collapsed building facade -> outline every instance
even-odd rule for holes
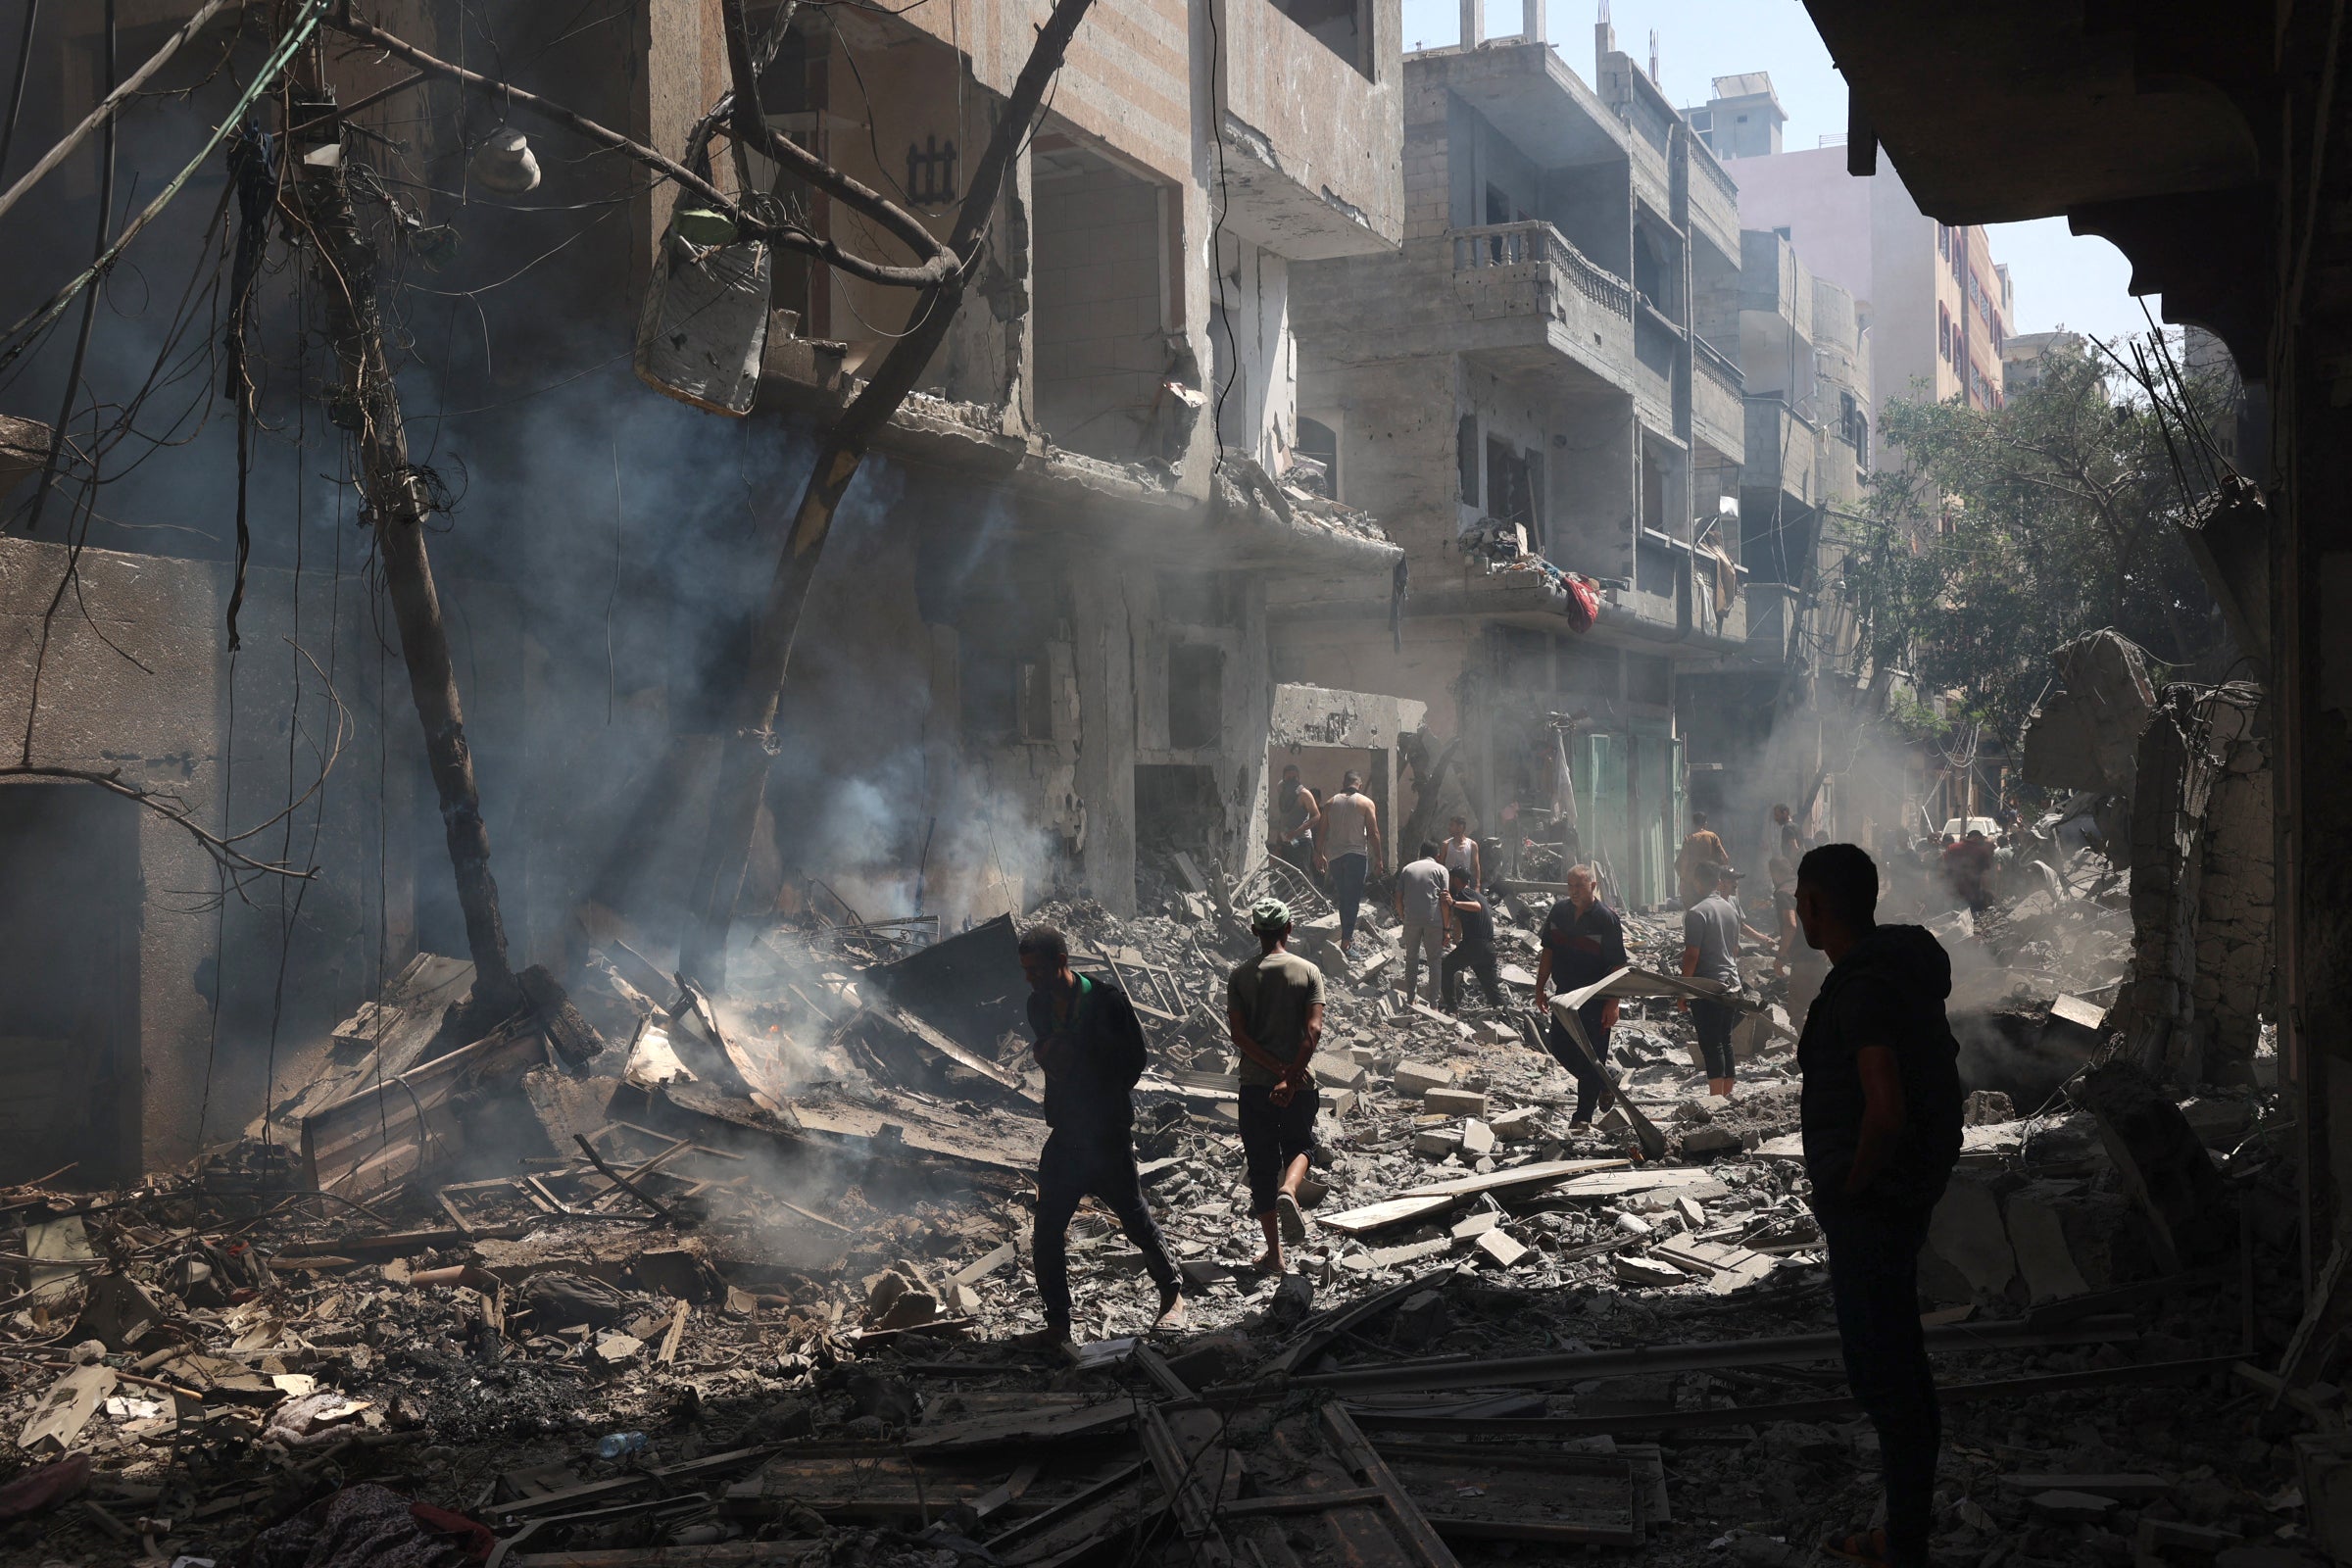
[[[1396,245],[1397,27],[1393,6],[1309,30],[1267,0],[1244,0],[1196,61],[1181,16],[1085,29],[1047,118],[995,202],[987,259],[922,384],[877,439],[800,637],[771,785],[736,911],[750,922],[818,904],[830,918],[919,909],[956,928],[1069,889],[1132,909],[1139,834],[1238,865],[1262,840],[1273,705],[1265,582],[1361,573],[1385,610],[1396,549],[1368,517],[1276,486],[1296,438],[1290,264]],[[688,303],[669,185],[544,158],[534,195],[497,197],[473,155],[501,116],[439,79],[357,113],[420,193],[389,229],[410,301],[468,318],[415,373],[442,410],[423,423],[461,522],[434,541],[489,840],[516,960],[564,969],[590,944],[621,934],[660,952],[674,944],[729,717],[725,696],[811,443],[908,321],[915,298],[780,251],[759,257],[761,309]],[[260,394],[255,505],[295,509],[295,537],[266,531],[249,573],[230,559],[235,466],[207,444],[200,478],[127,479],[59,531],[7,540],[11,705],[38,710],[27,760],[163,786],[204,820],[259,821],[287,803],[287,773],[254,760],[292,737],[308,779],[344,744],[328,783],[297,808],[318,873],[282,906],[209,908],[213,867],[175,825],[67,780],[7,795],[55,870],[23,886],[17,991],[76,954],[75,1001],[24,1028],[24,1119],[42,1152],[122,1175],[194,1148],[216,1072],[226,1103],[249,1103],[277,1039],[314,1035],[420,953],[466,951],[436,811],[346,491],[302,477],[340,437],[305,409],[300,357]],[[828,8],[794,18],[763,84],[772,122],[856,178],[905,195],[943,235],[1028,45],[1014,11],[894,20]],[[717,5],[672,7],[540,43],[516,79],[649,143],[673,147],[728,89]],[[99,17],[45,28],[27,127],[73,124],[106,53]],[[906,247],[755,153],[717,163],[724,189],[767,193],[879,257],[905,259]],[[471,24],[428,5],[384,10],[386,28],[454,58]],[[1368,746],[1347,690],[1281,699],[1333,718],[1362,760],[1396,751],[1394,707]],[[86,231],[96,180],[67,177],[34,190],[26,215]],[[406,74],[356,56],[335,68],[346,100],[399,85]],[[203,218],[183,203],[143,243],[200,249]],[[242,656],[222,647],[229,597],[243,580]],[[266,320],[269,347],[302,354],[300,323]],[[68,568],[96,617],[55,612]],[[96,372],[131,382],[144,340]],[[597,216],[577,234],[550,225],[568,202]],[[12,305],[53,285],[21,269]],[[63,346],[31,362],[62,385]],[[717,360],[725,384],[679,368]],[[498,31],[536,37],[519,10]],[[690,328],[663,342],[664,308]]]

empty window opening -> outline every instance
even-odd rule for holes
[[[1222,741],[1222,651],[1203,645],[1176,645],[1169,649],[1167,706],[1169,747],[1175,751],[1217,747]]]
[[[1672,689],[1670,662],[1666,657],[1629,652],[1625,657],[1625,695],[1627,701],[1663,707],[1670,706]]]
[[[1167,239],[1163,221],[1163,187],[1129,173],[1065,135],[1046,132],[1034,142],[1034,321],[1038,418],[1057,445],[1086,455],[1122,462],[1182,452],[1194,411],[1163,388],[1169,380],[1198,385],[1198,365],[1180,364],[1171,344],[1164,286]]]
[[[1221,840],[1226,818],[1217,789],[1214,769],[1205,765],[1178,764],[1138,764],[1134,776],[1136,836],[1140,848],[1182,849],[1194,854]]]
[[[1534,455],[1520,453],[1507,443],[1490,436],[1486,443],[1488,513],[1496,521],[1526,527],[1531,545],[1541,541],[1534,493]]]
[[[1302,416],[1298,417],[1294,452],[1294,465],[1287,477],[1298,486],[1335,501],[1342,500],[1339,440],[1336,430],[1320,421]],[[1303,465],[1319,465],[1319,472]]]
[[[1274,0],[1275,8],[1369,80],[1373,74],[1369,62],[1366,0]]]
[[[1473,414],[1463,414],[1457,423],[1457,466],[1458,494],[1461,504],[1475,508],[1480,504],[1480,454],[1477,416]]]

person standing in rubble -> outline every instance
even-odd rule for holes
[[[1743,924],[1736,901],[1740,873],[1726,864],[1703,863],[1696,873],[1713,891],[1688,907],[1684,915],[1685,948],[1681,956],[1681,971],[1685,976],[1718,982],[1729,993],[1738,995],[1743,988],[1737,960]],[[1704,998],[1678,999],[1677,1007],[1690,1015],[1704,1063],[1710,1095],[1729,1098],[1736,1082],[1731,1037],[1740,1015],[1731,1005]]]
[[[1784,825],[1778,828],[1778,844],[1774,856],[1768,860],[1768,871],[1772,885],[1776,926],[1775,970],[1783,976],[1790,973],[1792,960],[1801,934],[1795,917],[1794,893],[1797,866],[1802,855],[1799,837],[1793,826]],[[1775,808],[1776,813],[1786,813],[1787,808]]]
[[[1499,981],[1494,926],[1483,893],[1477,888],[1469,871],[1457,866],[1448,870],[1449,888],[1444,906],[1460,939],[1457,945],[1444,959],[1442,970],[1443,1006],[1449,1013],[1457,1011],[1460,976],[1465,967],[1476,973],[1489,1006],[1500,1008],[1504,1004]]]
[[[1360,790],[1360,774],[1350,769],[1344,774],[1342,789],[1323,802],[1317,833],[1317,869],[1329,872],[1333,901],[1340,917],[1341,952],[1353,957],[1353,936],[1366,882],[1371,873],[1385,870],[1385,860],[1375,803]]]
[[[1249,919],[1262,952],[1232,970],[1227,986],[1229,1034],[1239,1056],[1239,1119],[1252,1214],[1263,1227],[1267,1248],[1255,1263],[1260,1272],[1284,1272],[1284,1244],[1302,1245],[1306,1229],[1297,1195],[1310,1165],[1320,1092],[1309,1065],[1323,1031],[1325,981],[1320,967],[1287,951],[1293,923],[1289,906],[1271,897],[1253,905]]]
[[[1045,1072],[1044,1112],[1050,1131],[1040,1158],[1032,1254],[1046,1327],[1020,1339],[1030,1347],[1067,1350],[1070,1345],[1072,1313],[1065,1232],[1082,1200],[1091,1195],[1113,1212],[1160,1291],[1157,1326],[1174,1327],[1187,1316],[1178,1274],[1143,1193],[1132,1142],[1132,1089],[1146,1066],[1146,1046],[1139,1018],[1123,991],[1106,980],[1072,973],[1065,935],[1051,926],[1036,926],[1018,938],[1018,956],[1031,989],[1027,1006],[1036,1058]]]
[[[1620,918],[1597,898],[1597,878],[1592,865],[1571,865],[1565,876],[1566,895],[1552,905],[1540,933],[1541,954],[1534,992],[1535,1008],[1545,1016],[1547,1049],[1578,1080],[1578,1101],[1570,1123],[1572,1130],[1590,1128],[1595,1110],[1609,1094],[1605,1071],[1611,1033],[1620,1009],[1615,998],[1593,998],[1577,1008],[1577,1016],[1591,1050],[1590,1056],[1576,1049],[1563,1024],[1546,1009],[1549,991],[1574,992],[1597,983],[1629,963]]]
[[[1805,940],[1833,964],[1799,1038],[1800,1128],[1812,1204],[1826,1243],[1832,1295],[1850,1391],[1877,1428],[1886,1495],[1886,1526],[1827,1543],[1827,1550],[1853,1560],[1898,1568],[1926,1565],[1941,1428],[1936,1389],[1919,1319],[1917,1258],[1960,1150],[1963,1103],[1956,1046],[1945,1012],[1951,975],[1948,954],[1925,927],[1875,923],[1879,869],[1854,844],[1832,844],[1810,851],[1800,864],[1796,905]]]
[[[1459,870],[1466,872],[1473,891],[1485,888],[1482,852],[1479,842],[1469,834],[1467,817],[1457,815],[1450,818],[1447,837],[1443,846],[1442,860],[1448,872]]]
[[[1275,829],[1269,846],[1274,855],[1303,874],[1311,877],[1315,862],[1314,840],[1321,823],[1321,812],[1312,793],[1303,785],[1298,764],[1285,765],[1274,800]]]
[[[1962,839],[1945,849],[1941,858],[1946,879],[1953,896],[1975,915],[1982,915],[1989,906],[1996,859],[1992,845],[1982,830],[1971,828]]]
[[[1728,864],[1730,858],[1720,838],[1708,825],[1708,815],[1703,811],[1693,810],[1690,817],[1692,828],[1683,843],[1676,859],[1679,900],[1686,910],[1710,896],[1714,890],[1714,880],[1707,872],[1708,868]]]
[[[1440,846],[1424,840],[1418,858],[1402,866],[1396,877],[1394,908],[1402,926],[1403,962],[1400,982],[1405,1003],[1413,1002],[1422,958],[1426,956],[1429,967],[1429,1004],[1436,1007],[1443,1001],[1442,971],[1445,956],[1448,872],[1439,858]]]

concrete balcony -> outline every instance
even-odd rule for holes
[[[1760,658],[1775,660],[1786,658],[1795,626],[1798,589],[1788,584],[1751,582],[1743,585],[1741,597],[1747,612],[1743,637],[1751,652]]]
[[[1817,475],[1821,436],[1811,424],[1793,415],[1778,396],[1752,395],[1745,398],[1745,457],[1741,478],[1742,490],[1769,493],[1777,490],[1788,503],[1809,508],[1821,499]]]
[[[1633,388],[1635,296],[1629,282],[1589,260],[1545,221],[1530,221],[1450,230],[1443,241],[1449,251],[1454,296],[1482,329],[1457,347],[1509,371],[1538,371],[1562,357],[1623,391]]]
[[[1738,264],[1742,254],[1736,183],[1704,144],[1693,137],[1688,137],[1687,179],[1689,228],[1693,237],[1704,239],[1731,262]]]
[[[1850,509],[1859,504],[1863,491],[1867,457],[1857,453],[1846,432],[1834,423],[1823,433],[1819,443],[1815,495],[1821,505]]]
[[[1216,13],[1223,166],[1217,172],[1225,203],[1224,222],[1238,234],[1295,262],[1394,252],[1403,234],[1402,147],[1400,0],[1361,0],[1351,27],[1311,33],[1270,0],[1212,0]]]
[[[1693,374],[1691,397],[1692,432],[1694,440],[1735,462],[1745,461],[1745,417],[1742,382],[1740,368],[1701,337],[1693,343]]]

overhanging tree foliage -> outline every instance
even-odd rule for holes
[[[1838,590],[1857,613],[1863,654],[1874,669],[1905,669],[1921,694],[1940,695],[1989,737],[2014,747],[2049,676],[2048,651],[2087,631],[2112,626],[2165,663],[2218,676],[2232,655],[2223,621],[2182,541],[2180,524],[2202,494],[2201,465],[2181,462],[2192,433],[2219,423],[2231,391],[2225,377],[2208,371],[2157,378],[2164,394],[2155,398],[2101,357],[2056,353],[2045,359],[2043,381],[1993,410],[1897,398],[1885,411],[1885,434],[1904,462],[1873,475],[1860,514],[1844,520],[1847,543]]]

